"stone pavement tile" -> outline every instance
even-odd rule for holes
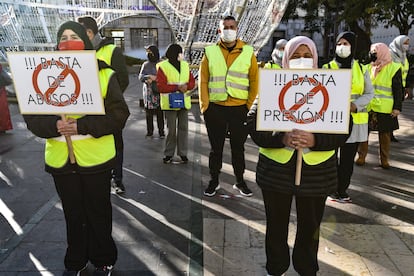
[[[260,248],[264,253],[265,243],[266,221],[262,220],[257,221],[249,220],[248,223],[249,228],[250,244],[251,248]]]
[[[414,275],[414,258],[412,254],[410,255],[403,255],[399,254],[401,255],[396,255],[390,256],[390,257],[395,264],[398,269],[401,273],[401,275],[407,276],[411,275],[410,276]]]
[[[249,247],[237,247],[229,246],[224,248],[223,275],[258,275],[254,272],[260,271],[264,274],[265,270],[263,266],[254,258],[253,258],[255,251],[250,249]]]
[[[223,219],[215,219],[205,218],[203,221],[203,240],[206,246],[211,247],[223,247],[224,243],[224,226],[225,220]]]
[[[376,240],[371,232],[364,225],[356,224],[334,223],[322,223],[321,228],[321,239],[324,239],[323,243],[330,250],[335,252],[348,251],[354,252],[377,253],[384,253],[383,249],[379,247]]]
[[[6,275],[2,273],[12,272],[47,271],[60,271],[63,265],[64,251],[62,248],[66,248],[66,242],[54,242],[30,243],[20,243],[20,244],[0,265],[0,275]],[[47,264],[43,261],[43,263],[39,260],[46,260]]]
[[[160,249],[156,248],[150,243],[141,241],[135,242],[118,242],[116,243],[118,250],[118,259],[116,263],[115,267],[117,271],[146,271],[157,270],[159,266],[160,258]],[[119,257],[122,256],[122,258]]]
[[[389,255],[385,254],[369,253],[362,253],[360,254],[363,259],[363,261],[372,275],[376,276],[401,275],[394,263],[390,260]]]
[[[414,227],[412,226],[390,226],[390,228],[392,228],[399,237],[410,249],[413,255],[414,253]]]
[[[249,228],[247,220],[225,220],[225,235],[224,246],[225,248],[230,247],[249,248],[250,246]]]
[[[360,275],[370,275],[368,270],[366,266],[361,257],[356,253],[348,251],[335,252],[319,247],[318,257],[320,269],[320,272],[326,275],[342,275]]]
[[[224,247],[222,246],[209,246],[205,244],[204,246],[203,253],[203,272],[205,276],[222,275],[223,271],[223,261]]]
[[[412,253],[407,246],[396,234],[392,229],[386,226],[380,225],[366,225],[365,227],[371,232],[378,243],[378,246],[382,247],[382,248],[386,254],[392,257],[394,255],[412,255]]]

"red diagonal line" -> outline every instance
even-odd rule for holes
[[[49,95],[53,94],[58,87],[56,82],[58,81],[56,80],[52,83],[53,87],[49,87],[45,94],[46,99],[49,99]],[[70,72],[69,68],[67,66],[58,76],[58,77],[61,76],[65,77],[63,79],[67,77]]]
[[[301,103],[296,103],[290,108],[287,110],[295,110],[295,111],[299,109],[301,106],[305,104],[305,102],[303,100],[304,97],[303,97],[300,102]],[[310,92],[314,92],[315,95],[317,93],[323,90],[320,87],[320,83],[319,85],[313,88]]]

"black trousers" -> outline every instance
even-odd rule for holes
[[[244,145],[248,134],[245,125],[248,110],[246,105],[238,106],[222,106],[211,103],[210,104],[206,112],[204,112],[204,118],[210,143],[211,149],[209,156],[209,170],[213,180],[218,180],[218,176],[222,167],[223,149],[226,135],[228,130],[230,136],[230,140],[232,164],[234,172],[237,182],[242,181],[245,168]]]
[[[89,261],[97,267],[115,264],[117,257],[117,249],[112,236],[112,208],[110,198],[110,185],[111,173],[109,170],[105,172],[92,174],[80,174],[76,173],[61,175],[53,175],[54,180],[57,191],[62,203],[66,223],[67,237],[67,248],[64,262],[67,270],[78,270],[83,267]]]
[[[160,109],[162,108],[158,108],[156,109],[145,109],[146,113],[146,114],[147,134],[152,135],[154,131],[154,127],[153,118],[155,114],[157,120],[157,124],[159,135],[164,135],[164,114],[163,110]]]
[[[338,177],[338,193],[340,197],[347,197],[347,190],[350,184],[354,168],[354,162],[359,143],[347,143],[340,147],[339,150]]]
[[[288,231],[292,201],[293,195],[283,194],[272,191],[262,190],[266,214],[266,235],[265,244],[267,260],[266,265],[267,272],[272,275],[281,275],[288,270],[290,263],[290,258],[288,240]],[[324,211],[325,205],[326,197],[295,197],[297,216],[297,232],[292,257],[294,269],[302,276],[315,275],[319,269],[317,257],[319,242],[319,238],[320,226]]]

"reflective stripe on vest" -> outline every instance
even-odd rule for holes
[[[188,63],[185,61],[180,61],[180,72],[178,72],[176,68],[170,63],[166,60],[157,63],[157,69],[161,68],[165,75],[167,79],[167,84],[172,85],[180,85],[185,84],[189,82],[189,77],[190,71]],[[160,104],[162,110],[178,110],[181,108],[170,108],[169,97],[170,93],[160,93]],[[191,96],[184,96],[184,105],[186,109],[191,109]]]
[[[366,67],[358,63],[355,59],[352,66],[352,74],[351,97],[351,102],[357,99],[363,94],[364,90],[364,74],[366,71]],[[352,112],[351,111],[351,115],[353,119],[354,124],[368,124],[368,112],[366,108],[356,113]],[[339,69],[339,67],[335,60],[331,60],[328,64],[323,65],[323,68]]]
[[[291,159],[293,155],[295,150],[289,147],[282,148],[259,148],[259,152],[264,155],[268,158],[276,162],[281,164],[285,164]],[[312,151],[308,148],[304,148],[302,157],[304,161],[307,165],[316,165],[324,162],[330,158],[335,154],[335,150],[327,151]]]
[[[111,65],[112,57],[113,52],[116,47],[114,44],[108,44],[103,46],[97,50],[96,55],[97,59],[104,61],[106,64]]]
[[[369,105],[370,110],[372,110],[376,112],[390,114],[392,111],[394,101],[393,97],[392,88],[392,79],[396,72],[401,69],[401,64],[395,63],[396,62],[391,62],[384,67],[377,75],[374,79],[371,70],[372,67],[369,63],[368,68],[371,75],[371,79],[374,89],[374,96]]]
[[[107,135],[97,138],[95,138],[90,135],[77,135],[71,136],[74,153],[77,164],[82,167],[90,167],[105,163],[115,157],[115,147],[113,134]],[[48,166],[55,168],[61,168],[67,163],[68,157],[68,149],[64,136],[59,136],[61,137],[51,138],[46,140],[45,153],[45,161]],[[99,70],[99,77],[101,89],[101,94],[104,100],[106,97],[108,84],[110,78],[114,72],[111,68],[108,68]],[[77,119],[82,117],[82,115],[71,115],[67,117]]]
[[[235,98],[242,99],[248,99],[249,85],[249,77],[248,75],[251,64],[251,60],[253,53],[253,47],[248,45],[244,45],[240,54],[233,62],[229,68],[227,68],[227,64],[221,51],[219,45],[214,45],[205,47],[205,53],[208,59],[210,76],[208,86],[209,96],[210,102],[225,101],[229,95]]]

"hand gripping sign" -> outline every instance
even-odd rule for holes
[[[95,51],[58,51],[54,52],[8,52],[8,58],[10,67],[13,77],[16,94],[21,114],[106,114],[105,113],[98,74],[98,68]],[[70,137],[65,137],[68,144],[71,162],[75,163]],[[66,120],[66,115],[61,115],[62,120]]]
[[[348,133],[351,85],[351,70],[347,69],[333,70],[321,70],[317,69],[307,70],[282,70],[260,69],[259,76],[259,85],[257,129],[265,131],[277,131],[288,132],[294,129],[300,129],[315,133],[331,133],[344,134]],[[298,157],[296,179],[296,184],[299,185],[302,156],[301,150],[298,150]]]

